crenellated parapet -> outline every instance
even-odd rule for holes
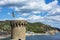
[[[22,20],[11,20],[10,23],[11,27],[14,27],[12,26],[17,27],[21,27],[26,25],[28,23],[26,21]]]

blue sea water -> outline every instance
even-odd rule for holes
[[[38,36],[40,35],[32,36],[27,36],[26,40],[60,40],[60,34],[55,35],[54,36],[52,35],[42,35]]]
[[[60,33],[55,34],[57,35],[40,35],[28,36],[27,35],[26,40],[60,40]],[[10,40],[10,38],[5,38],[7,39],[0,39],[3,40]]]

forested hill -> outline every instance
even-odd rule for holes
[[[50,27],[52,26],[48,25],[38,22],[33,23],[27,22],[26,29],[28,31],[34,32],[37,33],[45,33],[46,31],[53,30],[58,30],[58,28]],[[10,24],[9,26],[9,22],[4,22],[6,21],[2,22],[4,21],[0,21],[0,32],[1,30],[6,31],[10,31],[11,29]],[[59,28],[59,30],[60,30],[60,29]]]
[[[27,28],[26,26],[27,31],[30,31],[38,33],[45,33],[47,31],[54,30],[58,30],[56,28],[52,27],[49,25],[44,24],[39,22],[34,22],[36,23],[27,23]]]

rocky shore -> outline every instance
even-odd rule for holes
[[[2,39],[10,37],[10,35],[2,35],[4,36],[0,36],[0,39]]]

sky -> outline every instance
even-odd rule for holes
[[[60,28],[60,0],[0,0],[0,21],[7,20],[25,20],[31,22],[42,22],[42,23],[50,25],[50,26]],[[14,12],[15,16],[16,17],[12,17],[12,12]]]

